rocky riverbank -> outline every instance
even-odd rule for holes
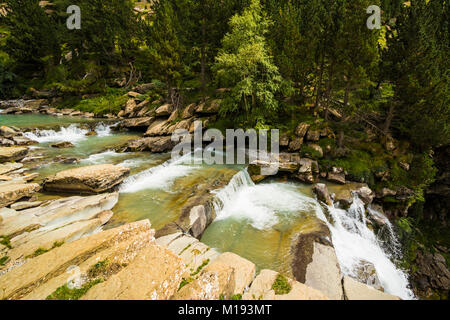
[[[232,298],[255,299],[399,299],[384,292],[372,263],[363,262],[357,276],[349,277],[341,270],[328,226],[318,219],[313,219],[292,237],[291,254],[292,279],[265,268],[257,276],[255,263],[232,253],[219,253],[199,241],[207,228],[216,218],[215,194],[211,191],[223,188],[230,177],[199,186],[191,198],[182,207],[176,220],[155,231],[147,219],[111,229],[108,223],[114,216],[114,206],[118,200],[117,190],[130,173],[128,168],[106,164],[63,170],[36,183],[39,178],[29,163],[39,164],[47,161],[33,151],[30,156],[29,146],[37,143],[23,134],[19,128],[2,126],[0,132],[0,221],[1,248],[0,284],[4,292],[3,299],[58,299],[71,298],[96,299],[213,299]],[[337,138],[330,128],[299,123],[293,135],[282,135],[277,179],[298,181],[312,185],[318,200],[322,202],[326,211],[328,205],[347,210],[357,198],[363,201],[366,210],[380,204],[386,196],[406,200],[413,196],[413,192],[405,188],[394,190],[386,188],[373,192],[366,183],[351,181],[351,176],[343,167],[319,165],[320,159],[330,150],[319,141]],[[177,129],[185,129],[192,134],[199,120],[206,124],[215,122],[220,106],[220,99],[209,99],[177,109],[161,100],[153,102],[143,99],[141,92],[128,92],[129,100],[117,116],[108,115],[119,124],[113,129],[143,132],[143,136],[115,147],[119,152],[143,152],[162,153],[170,151],[174,145],[169,136]],[[54,110],[45,104],[49,101],[34,100],[2,103],[3,113],[19,115],[29,113],[90,118],[95,115],[79,113],[74,110]],[[270,178],[261,174],[261,169],[272,165],[260,161],[249,164],[248,171],[254,183]],[[80,271],[76,290],[68,286],[66,269],[75,265]],[[373,214],[367,224],[374,230],[382,228],[387,222]],[[39,191],[64,196],[60,199],[41,201],[35,196]],[[341,185],[337,192],[329,192],[324,184],[319,183],[321,179]],[[67,141],[51,146],[55,148],[70,148],[74,145]],[[440,264],[427,274],[431,277],[443,271]],[[164,265],[154,265],[154,259],[164,261]],[[446,286],[446,278],[441,278],[440,283]],[[86,136],[96,132],[88,128]]]

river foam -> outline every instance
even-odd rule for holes
[[[403,299],[414,299],[414,295],[410,289],[407,275],[395,265],[394,261],[399,252],[399,245],[392,227],[386,217],[372,209],[369,210],[369,214],[374,214],[385,219],[388,236],[383,239],[378,238],[374,232],[367,227],[365,207],[361,200],[355,196],[353,205],[347,210],[338,209],[333,206],[323,208],[317,200],[301,193],[296,186],[286,183],[262,183],[255,186],[245,169],[234,176],[228,185],[216,193],[215,205],[217,220],[232,219],[247,220],[252,227],[261,230],[268,229],[276,225],[281,215],[285,217],[293,217],[301,211],[309,211],[328,224],[332,235],[332,239],[342,272],[346,275],[356,277],[355,270],[363,260],[373,263],[381,283],[387,293],[398,296]],[[329,219],[325,214],[326,210],[329,214]]]

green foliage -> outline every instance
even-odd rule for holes
[[[96,115],[101,116],[107,114],[118,114],[123,106],[124,106],[128,99],[127,95],[121,90],[115,89],[108,89],[105,95],[100,96],[86,99],[76,102],[76,104],[70,106],[71,108],[85,112],[91,112]],[[61,104],[60,108],[66,107],[69,103],[66,103],[62,105]],[[72,97],[71,101],[74,101]]]
[[[242,118],[244,124],[252,126],[271,118],[278,109],[278,102],[275,95],[280,92],[282,79],[277,68],[273,63],[268,51],[265,37],[272,22],[267,17],[263,10],[259,0],[252,0],[251,5],[240,15],[233,16],[230,21],[231,30],[224,38],[222,43],[223,47],[217,56],[214,68],[219,84],[232,89],[221,105],[221,115],[236,115]]]
[[[291,290],[292,288],[288,281],[288,279],[284,276],[280,274],[278,274],[278,275],[274,282],[272,286],[272,288],[275,292],[276,295],[281,295],[288,294]]]
[[[450,87],[449,82],[450,76],[449,69],[449,23],[448,19],[449,5],[448,1],[432,0],[428,1],[411,1],[410,6],[403,6],[399,12],[395,25],[391,28],[387,38],[387,48],[384,52],[383,61],[384,76],[395,84],[395,94],[393,102],[395,107],[395,117],[392,124],[399,134],[410,139],[418,149],[426,151],[430,148],[449,143],[450,139],[449,123],[450,111],[449,95]]]
[[[0,266],[2,266],[6,264],[7,261],[8,263],[9,258],[8,256],[4,256],[0,258]]]
[[[68,288],[66,284],[56,289],[53,293],[48,296],[47,296],[46,300],[78,300],[84,295],[94,286],[98,284],[103,282],[103,280],[101,279],[96,279],[85,284],[79,289],[76,288],[72,289]]]
[[[0,244],[4,245],[5,246],[10,249],[12,249],[11,243],[10,242],[10,238],[7,236],[0,236]]]

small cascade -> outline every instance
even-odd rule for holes
[[[124,181],[120,188],[120,193],[132,193],[148,189],[166,189],[170,187],[175,179],[188,175],[192,171],[197,168],[188,164],[192,163],[192,154],[190,153],[181,157],[169,160],[160,165],[131,176]]]
[[[86,134],[89,130],[79,128],[76,124],[72,124],[67,127],[60,127],[60,131],[50,130],[38,130],[31,132],[25,132],[24,136],[32,140],[42,143],[57,142],[68,141],[74,143],[86,139]]]
[[[101,164],[112,158],[123,156],[123,154],[115,152],[116,151],[111,150],[107,150],[107,151],[95,154],[93,154],[86,158],[81,160],[82,163],[97,164]]]
[[[103,123],[99,123],[96,127],[95,131],[97,132],[98,137],[105,137],[110,136],[112,135],[111,130],[111,128],[115,125],[107,125]]]
[[[396,295],[404,299],[414,299],[414,295],[409,288],[408,277],[403,271],[397,268],[394,262],[399,253],[399,245],[391,224],[387,222],[388,234],[387,239],[383,240],[379,239],[373,231],[368,227],[365,207],[363,202],[355,195],[353,203],[348,210],[339,209],[332,206],[328,207],[328,211],[330,215],[330,222],[325,216],[323,212],[318,211],[318,217],[327,223],[330,229],[335,250],[343,273],[350,276],[357,278],[356,270],[362,261],[366,261],[373,264],[382,285],[386,292]],[[382,214],[371,209],[370,214],[376,214],[387,220]]]
[[[295,185],[287,183],[262,183],[255,186],[246,169],[236,174],[227,186],[216,192],[214,205],[217,216],[216,220],[223,220],[229,218],[246,220],[255,228],[261,230],[267,229],[273,227],[282,221],[288,221],[292,218],[306,212],[314,210],[315,204],[315,200],[299,193]]]

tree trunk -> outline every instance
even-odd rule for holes
[[[334,63],[331,63],[330,67],[329,76],[326,92],[326,103],[324,107],[325,111],[324,117],[326,121],[328,121],[328,117],[329,111],[328,109],[331,97],[332,86],[332,82],[334,73]]]
[[[391,102],[388,112],[388,113],[385,120],[383,131],[387,136],[389,133],[390,128],[394,114],[394,112],[395,106],[394,108],[394,103]]]
[[[202,37],[201,58],[201,73],[202,91],[204,96],[203,99],[205,99],[206,91],[206,23],[204,18],[202,21]]]
[[[315,112],[319,111],[318,110],[319,103],[321,94],[321,90],[323,74],[323,70],[325,61],[325,57],[326,56],[322,55],[322,59],[320,67],[318,84],[317,85],[316,99],[314,107]]]

